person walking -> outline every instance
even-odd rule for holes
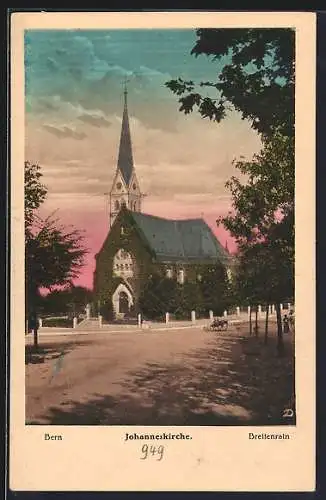
[[[34,339],[34,347],[37,347],[38,345],[38,326],[39,328],[38,322],[38,318],[36,312],[32,312],[29,319],[29,330],[33,331]]]
[[[287,315],[285,315],[283,319],[283,329],[284,333],[289,333],[289,320]]]
[[[293,330],[294,332],[294,324],[295,322],[294,317],[294,313],[292,309],[291,309],[289,313],[289,327],[291,328],[291,332]]]

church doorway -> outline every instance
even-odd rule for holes
[[[116,319],[121,319],[129,317],[133,315],[134,307],[134,300],[132,292],[130,288],[124,283],[120,283],[116,289],[112,296],[112,300],[114,315]]]
[[[121,314],[128,315],[129,311],[129,302],[128,295],[123,291],[122,290],[119,294],[119,313]]]

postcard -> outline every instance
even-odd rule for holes
[[[10,489],[18,491],[315,491],[315,141],[316,17],[313,13],[287,12],[56,12],[16,12],[11,15],[11,165],[10,458]]]

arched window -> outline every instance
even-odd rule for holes
[[[132,278],[134,275],[134,263],[132,255],[127,251],[123,249],[119,249],[116,253],[113,260],[113,275],[117,277],[128,278]]]
[[[119,211],[120,207],[120,204],[118,200],[115,201],[114,209],[115,207],[115,211]]]

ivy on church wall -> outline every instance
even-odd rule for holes
[[[113,268],[114,257],[121,248],[129,253],[133,258],[133,276],[124,280],[132,291],[137,309],[137,304],[141,289],[148,278],[157,268],[155,264],[155,257],[148,246],[143,240],[134,226],[134,222],[126,210],[121,210],[102,248],[96,257],[96,269],[94,275],[94,290],[95,300],[103,302],[110,301],[113,294],[119,284],[124,281],[121,276],[114,277]]]
[[[209,308],[218,313],[229,305],[230,299],[228,295],[227,275],[225,267],[218,263],[210,261],[198,263],[194,262],[159,262],[133,219],[131,214],[126,210],[122,209],[110,231],[102,248],[96,257],[96,270],[94,274],[94,291],[95,301],[106,305],[104,309],[112,314],[112,295],[120,283],[126,283],[133,295],[135,307],[132,313],[136,314],[140,311],[139,300],[152,277],[158,277],[162,280],[170,279],[178,284],[178,314],[187,315],[193,309],[206,315]],[[133,273],[128,277],[116,276],[113,268],[116,255],[121,249],[129,253],[133,260]],[[178,283],[179,273],[182,269],[184,273],[184,279],[183,284]],[[171,311],[160,311],[160,316],[165,312],[173,312]]]

